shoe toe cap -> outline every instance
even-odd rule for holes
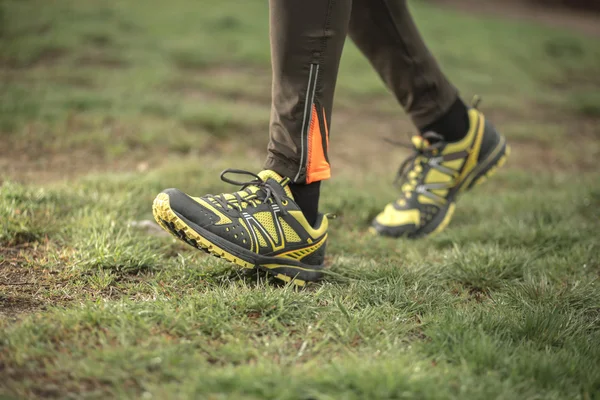
[[[415,232],[417,227],[413,224],[406,224],[398,226],[393,226],[385,225],[379,222],[375,219],[373,220],[370,228],[370,232],[383,236],[398,238],[398,237],[407,236]]]
[[[203,206],[191,197],[180,190],[175,188],[171,188],[161,191],[169,197],[169,203],[172,210],[184,218],[189,220],[202,227],[206,227],[211,225],[219,219],[212,211]]]
[[[418,209],[398,209],[393,203],[387,205],[385,209],[372,221],[371,231],[383,236],[398,237],[411,234],[417,230],[420,216]]]

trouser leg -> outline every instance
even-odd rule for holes
[[[311,183],[330,178],[330,166],[327,154],[334,93],[340,60],[348,27],[353,0],[270,0],[271,55],[273,75],[270,138],[265,168],[274,170],[282,175],[290,177],[295,183]]]
[[[457,91],[450,83],[442,72],[438,64],[426,46],[410,14],[405,0],[354,0],[349,29],[349,35],[373,66],[419,129],[428,126],[446,113],[457,99],[458,95]]]

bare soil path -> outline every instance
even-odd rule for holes
[[[579,32],[596,37],[600,37],[600,13],[580,11],[562,7],[543,5],[542,3],[536,4],[529,0],[429,0],[432,2],[448,8],[456,9],[470,13],[488,15],[494,15],[511,18],[523,21],[532,21],[552,27],[563,28]]]

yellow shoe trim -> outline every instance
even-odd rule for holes
[[[288,276],[281,274],[276,274],[275,277],[287,283],[291,283],[297,286],[301,287],[305,287],[307,283],[308,282],[298,279],[292,278]]]
[[[302,287],[306,286],[310,282],[297,278],[292,277],[279,273],[275,277],[288,283],[294,284],[294,285]],[[279,264],[265,264],[260,266],[267,269],[273,269],[283,266]],[[316,270],[311,270],[295,266],[284,266],[287,267],[305,271],[312,272]]]
[[[313,253],[325,244],[327,239],[327,235],[325,235],[322,240],[310,246],[278,254],[277,257],[281,257],[299,260]]]
[[[445,216],[441,223],[438,226],[429,236],[442,232],[449,224],[451,220],[454,213],[456,207],[455,203],[451,203],[449,206]]]
[[[477,178],[475,185],[485,182],[488,178],[495,174],[496,171],[506,163],[507,158],[510,154],[510,147],[507,145],[505,146],[506,141],[503,137],[502,140],[490,155],[480,164],[484,169],[486,166],[486,161],[495,158],[502,149],[505,148],[505,152],[503,156],[498,159],[490,168],[485,174]],[[459,192],[460,193],[464,192],[471,185],[472,181],[476,178],[479,168],[475,171],[472,171],[471,175],[466,177],[465,181],[461,183],[462,186],[460,187]]]
[[[469,116],[469,120],[470,128],[465,137],[457,142],[452,142],[447,144],[442,153],[443,154],[455,153],[467,150],[473,145],[477,138],[476,136],[483,133],[484,127],[483,114],[473,108],[468,111]]]
[[[395,227],[409,224],[413,224],[418,227],[420,222],[420,211],[416,209],[398,210],[394,208],[393,204],[388,204],[382,213],[381,213],[376,217],[376,221],[382,225],[391,227]]]
[[[200,205],[210,210],[211,211],[220,218],[218,222],[214,223],[217,225],[229,224],[232,223],[231,219],[224,215],[222,212],[218,210],[210,204],[202,199],[195,199]]]
[[[223,258],[235,264],[247,269],[252,269],[256,266],[248,262],[239,258],[216,245],[203,237],[187,225],[184,221],[180,219],[170,207],[169,196],[165,193],[160,193],[153,202],[153,215],[160,226],[178,239],[181,239],[174,234],[171,230],[162,223],[163,220],[174,224],[177,230],[183,231],[186,237],[193,240],[197,243],[199,249],[207,250],[211,254],[220,258]]]
[[[324,216],[321,225],[316,229],[309,224],[304,215],[301,211],[293,210],[288,211],[312,237],[313,239],[317,239],[327,232],[328,226],[328,217]]]
[[[308,272],[319,272],[319,270],[317,270],[290,265],[284,265],[276,263],[272,264],[263,264],[260,266],[268,269],[272,269],[280,267],[286,267],[295,269]]]
[[[474,136],[472,140],[473,142],[470,148],[470,150],[464,165],[462,174],[458,177],[457,182],[462,182],[477,166],[482,141],[485,128],[485,117],[478,110],[471,109],[469,111],[472,129],[473,133],[469,132],[467,138]],[[446,154],[446,150],[452,145],[448,145],[443,153]],[[458,143],[464,143],[464,140]],[[449,152],[454,153],[454,150]]]

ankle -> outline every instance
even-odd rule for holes
[[[458,97],[446,113],[430,124],[420,129],[421,133],[432,131],[442,136],[446,142],[455,142],[464,138],[468,133],[470,126],[468,109],[464,102]]]
[[[289,187],[292,193],[295,202],[300,208],[308,222],[313,227],[318,217],[318,206],[320,194],[320,181],[309,184],[299,184],[291,183]]]

